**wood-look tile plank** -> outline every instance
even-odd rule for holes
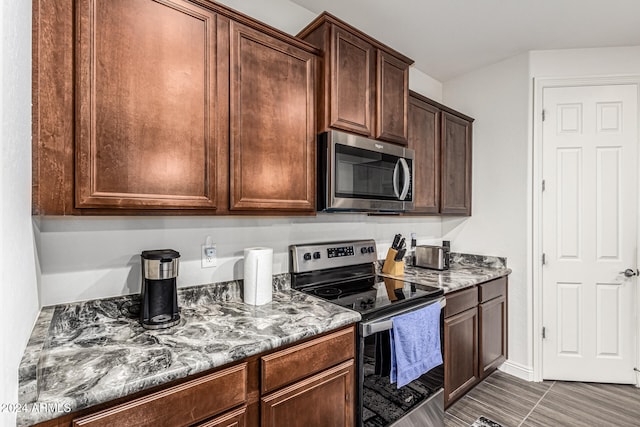
[[[446,427],[469,427],[470,424],[463,421],[455,417],[449,413],[446,413],[444,418],[445,426]]]
[[[530,382],[499,371],[496,371],[484,380],[484,383],[490,384],[512,394],[515,394],[519,399],[523,399],[529,402],[537,403],[544,394],[546,392],[550,389],[554,382]]]
[[[493,420],[501,424],[505,427],[516,427],[520,424],[524,417],[520,416],[507,408],[498,407],[480,402],[466,395],[453,405],[446,411],[462,421],[467,422],[470,426],[479,416],[484,416]]]
[[[511,392],[488,383],[484,382],[479,384],[467,394],[468,397],[477,400],[493,410],[499,410],[508,412],[521,421],[525,418],[538,402],[539,398],[530,397],[529,400],[516,392]]]
[[[525,426],[571,425],[572,426],[597,426],[614,425],[619,427],[628,426],[638,426],[640,419],[640,393],[630,399],[626,396],[621,400],[620,395],[616,393],[617,388],[605,387],[601,384],[556,382],[523,424]]]

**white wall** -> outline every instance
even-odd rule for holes
[[[409,84],[410,90],[412,90],[438,102],[442,102],[443,92],[443,84],[439,81],[424,73],[413,66],[409,70]]]
[[[528,76],[529,64],[528,54],[523,54],[478,70],[444,83],[443,93],[444,103],[475,118],[473,132],[472,217],[465,219],[443,218],[443,237],[451,240],[452,247],[463,252],[492,255],[506,256],[508,265],[514,271],[509,279],[509,360],[526,370],[530,369],[532,361],[531,338],[531,297],[529,275],[527,271],[527,216],[529,211],[528,188],[529,99],[530,87]]]
[[[316,17],[316,14],[307,9],[288,0],[265,0],[261,1],[243,0],[216,0],[217,3],[223,4],[237,11],[245,14],[294,36],[299,32]]]
[[[0,138],[0,222],[1,226],[0,241],[0,284],[1,294],[0,343],[2,358],[0,365],[0,403],[17,403],[17,370],[26,344],[38,312],[37,281],[34,256],[33,233],[31,222],[31,29],[31,1],[12,2],[2,2],[0,9],[0,32],[2,39],[0,46],[0,90],[2,97],[0,112],[2,123]],[[15,425],[15,414],[2,411],[0,415],[0,425]]]
[[[575,49],[537,51],[532,51],[530,55],[530,76],[534,78],[547,77],[551,78],[623,75],[637,75],[640,71],[640,45],[631,47]]]
[[[42,276],[40,293],[42,305],[136,293],[140,292],[140,254],[142,250],[169,248],[179,251],[181,255],[178,286],[186,286],[243,278],[243,248],[255,246],[274,247],[274,274],[288,272],[288,244],[350,239],[375,238],[378,245],[379,257],[383,257],[395,233],[402,233],[409,238],[411,232],[417,233],[419,244],[436,243],[441,235],[441,222],[439,218],[370,217],[362,214],[319,214],[315,217],[264,218],[198,217],[88,218],[44,218],[38,221],[39,237],[38,251]],[[218,255],[217,267],[202,269],[200,262],[200,245],[204,243],[208,234],[216,244]]]

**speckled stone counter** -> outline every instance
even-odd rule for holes
[[[506,267],[506,258],[456,253],[451,253],[450,264],[450,269],[441,271],[412,266],[408,260],[405,261],[405,270],[403,276],[396,276],[379,273],[380,275],[401,279],[415,283],[438,287],[443,289],[445,294],[479,284],[500,277],[505,276],[511,273],[511,269]]]
[[[143,329],[137,321],[138,296],[127,296],[48,307],[42,309],[25,352],[19,372],[19,398],[25,409],[18,414],[18,426],[29,425],[131,394],[155,386],[217,367],[359,321],[359,313],[290,289],[287,274],[274,280],[273,302],[257,307],[243,304],[238,282],[179,289],[180,324],[170,329],[153,331]]]

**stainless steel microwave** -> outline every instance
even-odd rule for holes
[[[412,210],[414,206],[413,192],[414,170],[414,151],[400,146],[333,130],[319,135],[318,142],[318,193],[317,202],[319,211],[399,212]]]

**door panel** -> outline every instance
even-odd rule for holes
[[[333,25],[331,32],[332,44],[331,54],[332,67],[330,102],[330,127],[341,129],[369,136],[373,135],[373,107],[375,80],[375,48],[365,41]]]
[[[628,268],[636,269],[637,226],[638,86],[631,84],[623,85],[544,88],[543,103],[546,119],[543,123],[543,175],[546,185],[542,200],[543,218],[543,248],[547,262],[543,269],[543,323],[546,329],[546,337],[543,341],[543,379],[628,383],[634,383],[635,330],[632,326],[636,315],[636,277],[628,278],[621,273]]]
[[[408,148],[415,150],[415,179],[413,187],[414,201],[414,213],[439,213],[440,195],[440,109],[412,96],[409,100],[408,119]]]
[[[231,114],[230,153],[231,177],[230,202],[231,209],[254,210],[270,209],[279,210],[313,211],[315,207],[315,76],[316,58],[313,54],[297,48],[236,22],[230,24],[231,37],[230,110]]]
[[[405,145],[407,141],[407,115],[409,90],[408,86],[409,68],[408,64],[378,49],[377,72],[376,114],[376,138]]]
[[[99,0],[82,0],[77,3],[76,106],[76,207],[81,208],[216,208],[216,162],[217,150],[215,122],[216,110],[216,14],[182,0],[151,1]]]
[[[441,117],[441,203],[440,208],[442,214],[471,215],[471,122],[443,111]]]

